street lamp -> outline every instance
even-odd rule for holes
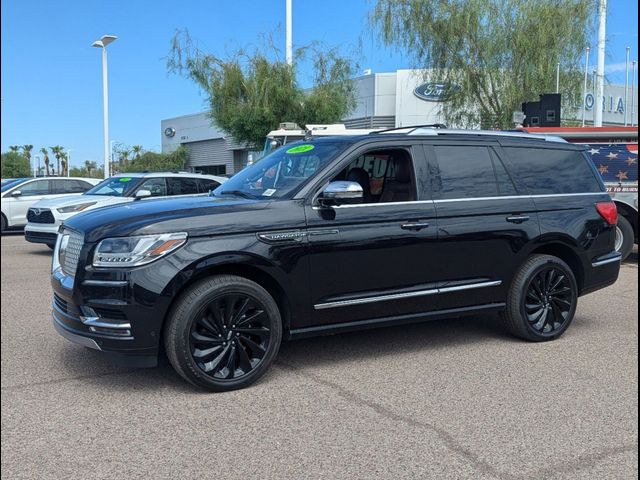
[[[104,145],[104,157],[105,161],[104,174],[105,179],[109,177],[110,171],[109,138],[108,107],[108,84],[107,61],[107,46],[118,38],[112,35],[103,35],[101,38],[93,43],[91,47],[102,48],[102,64],[103,86],[103,123]]]

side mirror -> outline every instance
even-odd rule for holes
[[[336,206],[344,204],[355,204],[362,203],[363,199],[363,191],[362,187],[359,183],[350,181],[334,181],[327,186],[318,198],[320,205],[327,207]]]
[[[136,192],[135,197],[137,199],[141,199],[149,197],[153,196],[152,195],[151,191],[146,189],[141,189]]]
[[[14,190],[11,194],[12,197],[18,197],[22,195],[22,192],[19,190]]]

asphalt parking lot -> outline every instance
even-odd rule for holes
[[[572,478],[628,479],[638,476],[638,253],[623,266],[618,284],[581,299],[573,325],[561,339],[551,343],[529,344],[504,335],[494,317],[478,317],[434,322],[284,343],[274,368],[257,385],[245,390],[221,394],[200,393],[181,380],[166,363],[157,369],[135,370],[114,366],[97,353],[69,343],[56,334],[50,321],[49,248],[27,244],[19,233],[1,237],[1,298],[2,478],[222,478],[226,479],[345,478],[561,479]]]

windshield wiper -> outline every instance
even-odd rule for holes
[[[241,190],[227,190],[219,192],[220,195],[234,195],[249,199],[254,199],[258,198],[258,197],[249,193],[245,192]]]

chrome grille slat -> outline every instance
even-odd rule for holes
[[[66,231],[65,234],[68,233],[69,237],[63,260],[61,263],[61,267],[64,273],[70,276],[75,277],[77,269],[80,253],[83,246],[83,236],[75,232],[70,232]]]

